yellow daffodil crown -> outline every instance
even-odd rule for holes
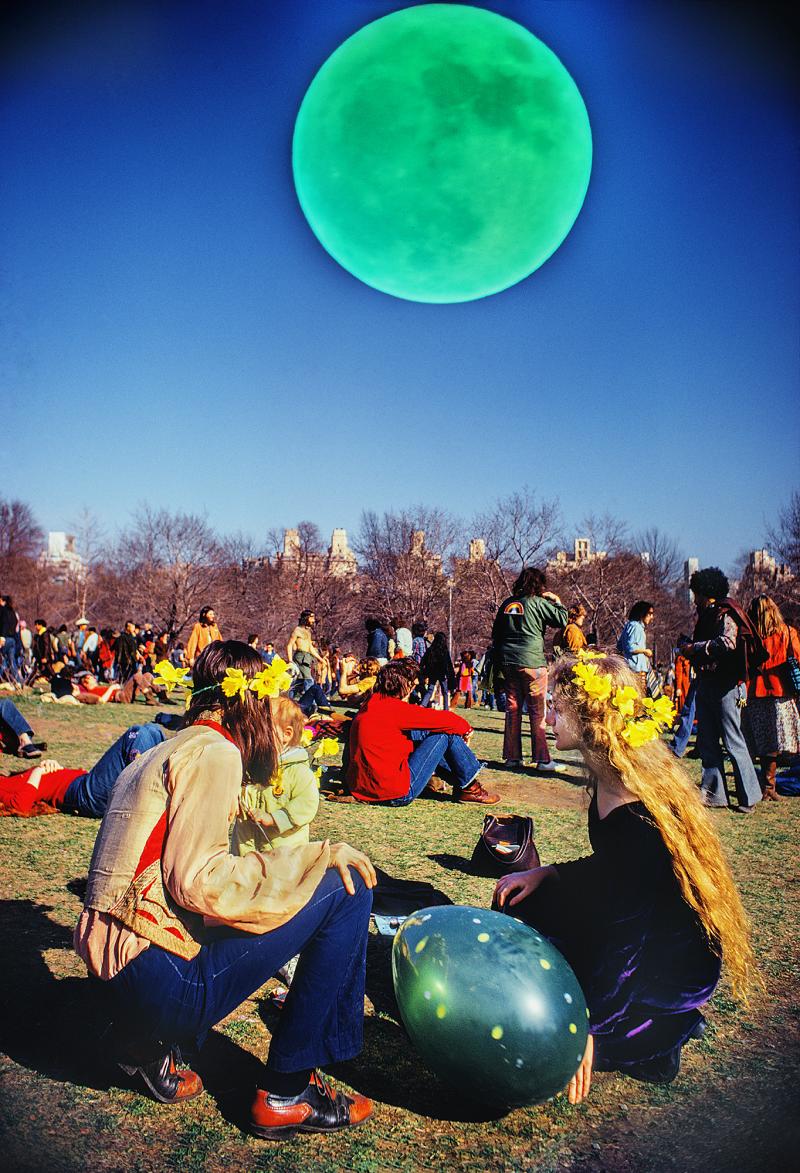
[[[572,679],[588,697],[601,704],[610,703],[625,721],[621,736],[633,750],[657,738],[674,723],[676,712],[670,700],[665,695],[655,700],[649,697],[643,697],[637,689],[629,685],[617,686],[612,674],[600,672],[594,660],[604,659],[601,653],[583,652],[572,668]]]
[[[286,662],[276,655],[271,663],[252,677],[247,677],[241,669],[229,667],[221,682],[196,691],[195,695],[199,695],[201,691],[212,691],[219,688],[225,697],[230,698],[238,695],[242,701],[248,691],[255,693],[260,700],[277,696],[289,690],[291,683],[291,675]],[[174,667],[168,660],[162,660],[156,665],[154,679],[157,684],[164,687],[169,694],[175,687],[180,686],[187,690],[187,708],[192,696],[193,682],[190,674],[186,669]]]

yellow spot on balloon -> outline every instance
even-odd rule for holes
[[[489,934],[485,932],[481,932],[477,937],[477,940],[482,943],[488,942],[490,938]]]
[[[416,944],[414,952],[418,954],[423,951],[426,946],[428,941],[428,937],[424,937]]]
[[[586,1010],[586,1016],[588,1020],[590,1017],[590,1012],[588,1008]]]
[[[575,1034],[577,1033],[577,1028],[576,1024],[572,1023],[569,1024],[569,1029],[570,1033]]]
[[[543,969],[548,970],[551,968],[551,963],[547,960],[541,957],[540,961],[540,965]]]
[[[491,1033],[491,1037],[496,1040],[502,1039],[504,1033],[502,1026],[497,1025],[492,1028]]]
[[[447,1012],[447,1007],[443,1004],[439,1004],[436,1009],[436,1016],[438,1019],[442,1019],[446,1016]]]

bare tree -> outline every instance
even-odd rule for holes
[[[676,541],[655,525],[638,533],[633,539],[633,548],[642,555],[647,555],[644,559],[654,589],[661,588],[674,591],[681,581],[684,557]]]
[[[461,530],[459,523],[445,511],[423,505],[395,512],[386,512],[381,516],[371,510],[362,514],[360,528],[354,548],[361,560],[365,608],[387,617],[401,612],[409,622],[423,618],[431,621],[434,616],[443,616],[448,595],[448,575]]]
[[[472,529],[485,543],[487,582],[498,603],[510,589],[521,568],[542,562],[553,553],[561,525],[561,510],[558,500],[539,500],[533,490],[526,485],[520,490],[497,500],[490,508],[473,519]]]
[[[767,530],[767,541],[778,561],[788,566],[792,574],[800,577],[800,491],[794,489],[788,501],[778,512],[777,519]]]
[[[116,572],[119,614],[127,616],[132,612],[140,619],[152,620],[172,638],[176,637],[205,604],[214,602],[215,596],[222,583],[224,564],[224,553],[217,538],[204,517],[180,512],[174,513],[144,505],[135,514],[132,526],[121,534],[112,553],[113,567]]]

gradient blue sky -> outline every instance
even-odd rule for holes
[[[112,531],[139,501],[207,514],[217,529],[254,534],[304,518],[355,530],[362,508],[386,509],[422,500],[466,516],[526,482],[543,496],[559,496],[570,531],[586,512],[609,510],[637,528],[656,523],[677,538],[684,552],[721,565],[762,542],[766,524],[797,482],[800,407],[797,106],[771,26],[729,6],[609,2],[501,2],[482,5],[521,22],[558,54],[582,90],[594,132],[594,168],[584,209],[561,249],[530,279],[494,297],[462,305],[420,305],[380,294],[343,271],[319,246],[296,204],[289,162],[296,108],[317,69],[340,42],[368,21],[407,5],[371,0],[279,0],[273,3],[103,4],[20,31],[0,96],[1,219],[0,264],[0,365],[5,443],[0,493],[29,501],[45,529],[67,529],[87,504]]]

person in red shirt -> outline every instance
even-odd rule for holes
[[[407,703],[418,677],[418,665],[413,659],[392,660],[380,669],[371,697],[353,720],[350,735],[350,761],[347,776],[350,793],[360,801],[399,806],[408,805],[421,794],[436,770],[452,784],[456,801],[489,804],[497,803],[501,796],[487,793],[476,778],[483,767],[467,744],[473,731],[469,723],[455,713],[430,709]]]
[[[748,610],[748,615],[763,641],[768,657],[764,664],[752,674],[748,682],[748,701],[745,713],[752,751],[760,758],[762,769],[761,784],[764,798],[773,801],[779,798],[776,787],[777,757],[782,754],[795,755],[800,752],[800,715],[788,672],[787,660],[790,656],[800,660],[800,639],[796,630],[786,623],[778,606],[770,596],[761,593],[753,599]]]
[[[0,777],[0,814],[28,816],[50,813],[54,810],[86,817],[101,818],[105,812],[115,782],[126,766],[141,754],[161,743],[165,737],[164,729],[156,723],[133,725],[121,735],[90,770],[65,768],[57,761],[50,759],[41,763],[34,769],[8,777]]]

